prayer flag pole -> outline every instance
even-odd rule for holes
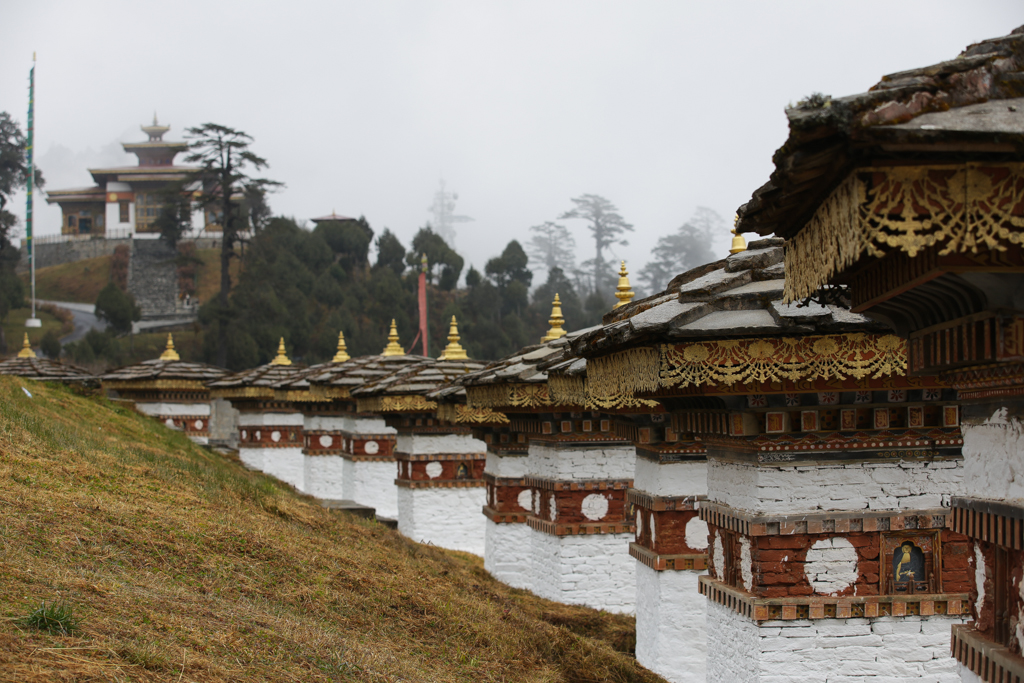
[[[34,122],[34,75],[36,56],[33,52],[33,64],[30,70],[29,99],[27,122],[26,154],[27,158],[26,205],[26,242],[31,275],[31,317],[26,320],[25,327],[36,328],[41,327],[41,321],[36,316],[35,252],[33,241],[33,196],[34,174],[33,152]]]

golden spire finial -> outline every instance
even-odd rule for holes
[[[281,336],[279,343],[278,351],[276,356],[270,363],[270,365],[275,365],[288,366],[292,364],[292,361],[287,357],[284,339]]]
[[[558,339],[565,336],[566,332],[562,327],[564,320],[562,315],[560,299],[556,292],[552,305],[552,312],[548,322],[551,326],[547,333],[541,339],[542,343]]]
[[[732,243],[730,250],[730,254],[736,254],[744,251],[747,249],[745,238],[741,235],[737,233],[738,222],[739,218],[737,213],[734,219],[734,227],[731,233],[733,234]]]
[[[180,355],[175,351],[172,334],[168,333],[166,348],[159,358],[160,360],[175,361],[180,360]]]
[[[451,320],[449,333],[447,338],[449,343],[445,348],[438,360],[455,360],[468,359],[467,351],[459,344],[460,338],[458,330],[456,317],[453,315]]]
[[[615,296],[619,301],[613,306],[613,310],[625,305],[631,302],[635,295],[631,287],[628,277],[625,261],[623,260],[620,267],[618,284],[616,288]]]
[[[351,358],[347,352],[346,344],[344,338],[343,331],[339,331],[337,351],[331,362],[343,362],[347,361]]]
[[[17,356],[19,358],[36,358],[37,356],[32,349],[27,331],[24,336],[23,348],[19,352]]]
[[[388,338],[388,342],[381,355],[385,357],[407,355],[399,343],[399,339],[395,319],[392,319]]]

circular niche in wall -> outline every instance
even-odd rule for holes
[[[598,494],[590,494],[583,499],[581,506],[581,513],[588,519],[592,521],[597,521],[603,518],[607,514],[609,506],[608,500],[604,495]]]

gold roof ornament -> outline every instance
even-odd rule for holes
[[[399,338],[395,319],[392,319],[388,338],[388,343],[381,354],[383,357],[400,356],[406,355],[405,351],[399,343]]]
[[[172,361],[176,361],[180,360],[180,355],[175,351],[172,334],[168,332],[167,343],[164,352],[160,355],[159,360]]]
[[[338,363],[350,360],[350,357],[347,351],[346,343],[344,338],[343,331],[339,331],[337,352],[331,361]]]
[[[731,247],[729,251],[732,254],[736,254],[745,251],[747,247],[745,239],[742,235],[738,234],[736,227],[738,224],[738,213],[734,219],[734,227],[731,232],[733,235]]]
[[[447,338],[449,343],[445,348],[438,360],[459,360],[468,359],[467,351],[459,344],[460,338],[458,330],[456,317],[453,315],[451,320],[449,333]]]
[[[635,293],[631,288],[626,267],[625,261],[623,260],[620,267],[618,283],[614,295],[619,301],[613,306],[613,310],[623,306],[631,302],[635,295]]]
[[[32,349],[27,331],[24,335],[23,347],[16,356],[19,358],[36,358],[37,356]]]
[[[276,357],[269,363],[272,365],[288,366],[292,364],[292,362],[286,354],[286,349],[283,337],[281,337],[279,343],[278,351]]]
[[[541,343],[545,343],[551,341],[564,337],[567,333],[562,327],[564,320],[561,309],[560,295],[556,293],[552,305],[552,312],[548,322],[551,326],[547,333],[541,338]]]

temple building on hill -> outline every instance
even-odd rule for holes
[[[163,136],[171,127],[159,124],[155,115],[152,125],[140,127],[148,137],[147,141],[121,144],[125,151],[137,155],[138,166],[88,169],[96,185],[87,187],[47,190],[47,203],[60,205],[62,212],[61,234],[102,236],[111,233],[143,234],[158,232],[154,224],[162,206],[161,193],[173,184],[185,180],[197,167],[176,165],[175,157],[188,149],[187,143],[164,141]],[[193,218],[194,229],[219,232],[214,215],[205,216],[198,212]]]
[[[967,607],[972,623],[953,626],[952,647],[964,683],[1004,683],[1024,681],[1024,488],[1020,474],[1024,467],[1024,163],[1024,26],[1005,36],[971,45],[954,60],[885,77],[866,94],[808,102],[789,110],[790,135],[776,155],[773,175],[739,211],[738,229],[786,238],[787,301],[822,300],[847,289],[855,312],[889,322],[907,342],[910,378],[937,377],[955,393],[962,410],[964,480],[947,513],[947,530],[968,537],[967,553],[954,559],[969,572]]]

